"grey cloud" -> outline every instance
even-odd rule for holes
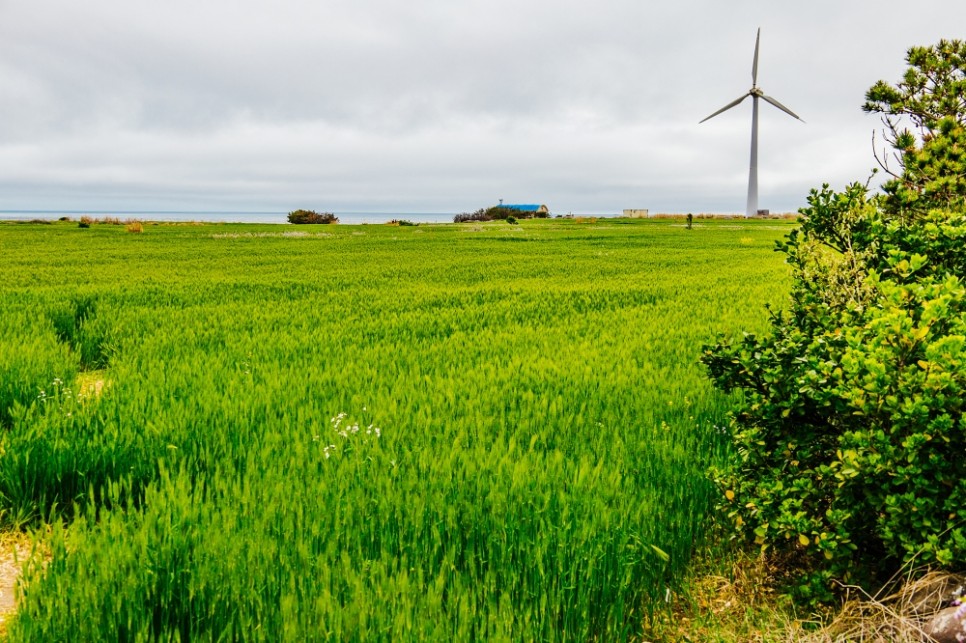
[[[877,121],[859,111],[864,91],[877,79],[897,80],[906,47],[949,37],[944,24],[962,24],[966,9],[956,0],[925,1],[917,12],[947,16],[945,22],[895,20],[905,6],[893,0],[862,6],[826,0],[794,6],[759,1],[658,3],[607,0],[597,3],[541,0],[441,1],[226,2],[90,0],[84,3],[62,1],[0,4],[0,173],[0,209],[41,208],[72,202],[79,207],[195,208],[286,209],[299,199],[342,210],[393,208],[454,210],[474,208],[500,198],[547,200],[557,210],[616,211],[629,205],[674,210],[735,211],[742,209],[750,117],[745,105],[700,126],[697,121],[748,89],[755,28],[762,26],[761,86],[808,121],[805,127],[773,109],[762,113],[761,184],[763,207],[789,211],[802,205],[809,187],[864,178],[873,163],[869,139]]]

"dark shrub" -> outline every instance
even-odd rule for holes
[[[532,212],[519,210],[515,208],[500,206],[493,206],[493,207],[477,210],[476,212],[459,214],[454,217],[454,222],[459,223],[463,222],[480,221],[506,220],[511,217],[515,220],[521,219],[538,218],[547,218],[548,214],[544,212]]]
[[[520,211],[514,208],[510,208],[502,206],[495,206],[485,210],[491,220],[506,220],[512,217],[514,220],[524,218],[531,218],[534,213]]]
[[[475,212],[458,214],[454,216],[454,222],[458,223],[480,221],[488,221],[492,219],[487,216],[485,209],[480,209]]]
[[[338,223],[338,218],[332,213],[320,213],[310,210],[299,209],[289,213],[287,219],[289,223],[298,224],[329,224]]]

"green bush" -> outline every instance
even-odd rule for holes
[[[502,206],[494,206],[484,209],[482,208],[472,213],[463,213],[454,216],[454,222],[459,223],[477,221],[481,222],[499,220],[507,220],[511,218],[515,220],[533,218],[547,218],[548,214],[544,212],[529,212],[510,207]]]
[[[966,560],[966,344],[966,182],[961,180],[965,113],[945,113],[934,119],[920,119],[922,137],[910,143],[910,133],[889,120],[903,163],[902,173],[888,181],[882,195],[870,196],[865,185],[853,184],[838,194],[826,186],[811,193],[799,227],[779,245],[793,271],[793,289],[788,311],[772,313],[770,334],[752,335],[706,347],[703,360],[719,388],[744,392],[732,420],[733,460],[730,466],[712,472],[722,491],[722,506],[737,537],[792,555],[806,572],[796,589],[801,597],[812,600],[831,598],[831,578],[862,583],[888,576],[907,563],[952,566]],[[923,104],[906,97],[906,106],[891,102],[889,114],[918,109]],[[923,64],[922,48],[910,49],[910,65]],[[960,56],[958,78],[963,79],[966,56]],[[939,57],[950,44],[941,42],[933,53]],[[954,43],[955,49],[966,54],[966,45]]]
[[[548,214],[521,210],[516,208],[503,206],[493,206],[485,210],[486,214],[489,218],[488,220],[507,220],[511,218],[515,220],[533,218],[545,218]]]
[[[288,222],[294,224],[329,224],[338,223],[338,218],[332,213],[320,213],[310,210],[299,209],[288,213],[287,218]]]
[[[502,206],[493,206],[485,210],[488,220],[506,220],[512,217],[517,217],[524,218],[528,214],[515,209]]]
[[[467,213],[465,212],[454,216],[454,222],[459,223],[479,221],[480,222],[492,220],[487,217],[485,209],[480,209],[472,213]]]

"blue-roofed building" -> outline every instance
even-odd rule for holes
[[[549,215],[549,210],[546,205],[538,204],[500,204],[504,208],[511,209],[527,213],[542,214]]]

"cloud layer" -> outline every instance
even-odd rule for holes
[[[547,202],[555,212],[614,212],[629,206],[664,211],[741,212],[747,177],[750,103],[698,126],[698,121],[749,89],[755,29],[763,27],[759,84],[808,122],[805,126],[767,105],[762,105],[760,163],[761,206],[780,212],[799,208],[809,188],[866,178],[872,165],[871,136],[879,121],[859,111],[864,92],[876,79],[898,80],[906,47],[959,36],[944,26],[965,23],[966,5],[950,0],[920,2],[916,21],[900,20],[907,3],[844,3],[827,0],[787,7],[759,1],[656,3],[634,1],[498,0],[461,2],[368,0],[312,2],[90,0],[83,3],[56,0],[42,3],[0,3],[0,209],[153,210],[282,210],[305,207],[342,211],[452,212],[475,209],[499,200]]]

